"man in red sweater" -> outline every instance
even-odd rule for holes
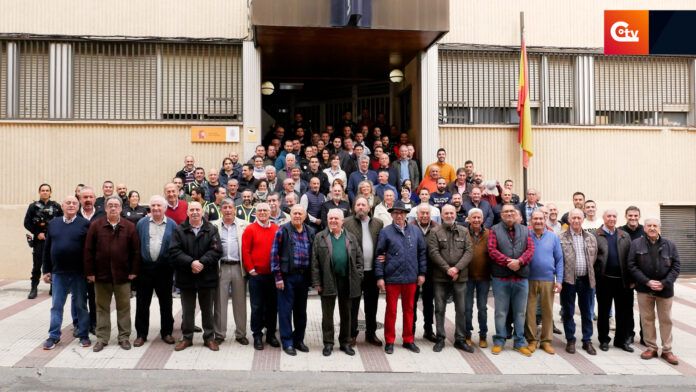
[[[250,325],[254,341],[254,348],[262,351],[264,347],[262,339],[264,326],[266,329],[266,342],[273,347],[280,347],[279,340],[275,337],[277,316],[277,292],[274,278],[271,273],[270,260],[271,249],[278,226],[270,221],[270,206],[266,203],[259,203],[256,207],[256,221],[245,228],[242,238],[242,261],[245,269],[249,276],[249,288],[251,308],[251,316]]]
[[[164,188],[164,194],[168,205],[165,213],[166,217],[173,220],[178,226],[187,219],[187,213],[188,205],[186,201],[179,199],[179,191],[177,185],[173,183],[167,183]]]

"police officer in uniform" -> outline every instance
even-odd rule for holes
[[[25,215],[24,224],[25,229],[32,234],[26,236],[30,246],[33,248],[33,264],[31,276],[31,289],[27,299],[33,299],[37,297],[37,287],[40,281],[45,239],[48,223],[53,218],[63,216],[62,211],[60,206],[56,201],[50,200],[52,189],[49,184],[44,183],[39,186],[39,200],[30,204]]]

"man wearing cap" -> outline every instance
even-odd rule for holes
[[[387,302],[384,325],[385,331],[385,351],[388,355],[393,353],[395,337],[396,307],[397,301],[401,296],[403,319],[403,347],[415,353],[421,352],[419,348],[414,344],[413,323],[413,302],[415,295],[416,285],[420,286],[424,283],[427,265],[426,258],[426,246],[424,238],[419,229],[413,225],[406,225],[406,215],[409,211],[401,201],[397,201],[389,211],[392,215],[393,223],[387,226],[380,231],[375,252],[378,256],[375,265],[375,275],[378,287],[382,290],[386,290],[386,298]]]

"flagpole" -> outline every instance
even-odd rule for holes
[[[527,168],[524,164],[524,156],[525,152],[523,149],[521,152],[521,157],[523,164],[523,200],[526,200],[527,190],[528,185]],[[520,13],[520,43],[522,43],[524,39],[524,13],[522,10]]]

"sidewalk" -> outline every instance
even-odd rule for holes
[[[173,347],[159,340],[157,300],[153,300],[149,341],[142,347],[124,351],[116,343],[115,310],[112,314],[112,341],[101,353],[94,353],[91,348],[81,348],[72,336],[70,305],[66,304],[62,340],[53,351],[43,351],[41,346],[47,335],[51,301],[44,283],[40,287],[39,297],[33,300],[26,300],[29,281],[0,281],[0,360],[0,367],[29,368],[152,369],[266,371],[436,373],[502,375],[520,374],[531,375],[696,375],[696,302],[696,281],[682,280],[678,282],[673,310],[674,328],[674,353],[680,357],[680,365],[672,366],[659,359],[647,361],[640,359],[639,354],[645,348],[636,342],[633,355],[614,348],[591,357],[580,349],[574,356],[564,352],[565,339],[558,335],[553,336],[557,355],[551,355],[538,351],[529,359],[513,351],[510,342],[499,356],[493,356],[489,349],[481,350],[477,347],[473,355],[452,348],[453,320],[453,304],[448,305],[448,343],[441,353],[433,353],[431,343],[422,339],[422,323],[418,327],[416,343],[422,349],[420,354],[411,353],[400,347],[400,326],[397,324],[397,339],[394,355],[386,355],[383,349],[364,344],[364,334],[359,335],[354,358],[347,356],[336,348],[332,356],[326,358],[321,355],[321,309],[318,297],[310,297],[308,304],[308,321],[306,342],[311,352],[291,357],[267,345],[263,351],[255,351],[251,345],[243,346],[230,339],[222,344],[219,352],[213,352],[202,346],[201,334],[196,334],[193,347],[181,352],[174,352]],[[180,300],[174,299],[175,325],[174,337],[180,337]],[[381,299],[379,309],[378,320],[383,320],[385,302]],[[489,305],[489,324],[492,329],[493,309]],[[131,302],[132,320],[135,318],[135,298]],[[557,327],[561,325],[557,315],[557,304],[554,312]],[[229,332],[235,328],[230,316]],[[382,329],[377,333],[382,339]],[[338,311],[335,315],[338,324]]]

